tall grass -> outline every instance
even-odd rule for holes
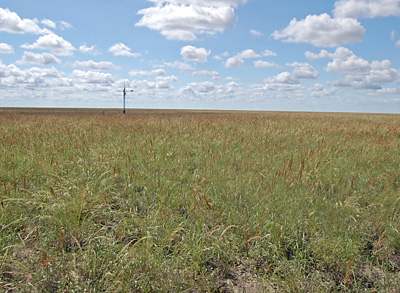
[[[0,116],[1,158],[0,231],[0,289],[8,291],[118,291],[231,291],[240,290],[271,291],[381,290],[392,291],[400,290],[400,117],[395,115],[296,113],[139,111],[136,115],[99,114],[95,112],[44,114],[29,112],[23,113],[4,112]]]

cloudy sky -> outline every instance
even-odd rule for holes
[[[127,94],[127,108],[170,108],[317,111],[384,112],[400,113],[400,0],[213,0],[65,0],[2,0],[0,4],[0,107],[89,107],[104,108],[122,106],[122,90],[124,83],[132,91]]]

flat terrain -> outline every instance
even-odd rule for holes
[[[127,115],[112,109],[0,109],[0,290],[13,292],[92,291],[126,292],[141,291],[199,292],[328,291],[400,291],[400,115],[319,113],[204,111],[168,110],[129,110]]]

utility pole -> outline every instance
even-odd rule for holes
[[[124,81],[123,96],[123,113],[125,116],[126,112],[125,102],[126,94],[126,90],[125,83]]]
[[[123,96],[123,113],[125,116],[126,112],[126,105],[125,107],[126,103],[125,104],[126,96],[126,90],[125,81],[124,81]],[[133,90],[129,90],[132,92],[133,92]]]

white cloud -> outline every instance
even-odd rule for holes
[[[256,53],[251,49],[247,49],[239,53],[235,56],[233,57],[240,59],[246,59],[262,57],[260,55]]]
[[[400,47],[400,41],[399,39],[396,43],[396,47]]]
[[[161,5],[166,2],[176,4],[187,5],[191,4],[192,5],[217,6],[215,7],[230,5],[228,6],[233,6],[235,7],[242,3],[246,3],[248,1],[246,0],[167,0],[169,1],[163,0],[147,0],[149,1],[158,4],[156,5]]]
[[[73,55],[73,51],[76,50],[71,43],[65,40],[61,37],[55,34],[50,34],[39,37],[34,44],[30,45],[26,44],[21,46],[22,48],[29,49],[39,49],[48,50],[55,54],[55,55],[64,56],[69,56]]]
[[[60,29],[64,30],[67,29],[73,28],[72,24],[69,23],[65,21],[59,21],[58,24]]]
[[[350,50],[346,48],[339,47],[331,57],[334,61],[329,62],[325,70],[329,72],[336,72],[344,74],[355,75],[361,74],[363,75],[369,72],[371,69],[369,62],[357,56]]]
[[[234,7],[241,3],[247,2],[242,0],[232,1],[199,1],[188,1],[178,0],[180,1],[151,0],[156,6],[140,10],[137,14],[144,15],[135,25],[147,27],[153,30],[160,31],[162,35],[171,40],[178,40],[189,41],[197,39],[197,34],[214,34],[218,32],[222,32],[227,28],[232,26],[235,19]]]
[[[193,87],[198,91],[202,93],[208,93],[213,91],[217,88],[216,87],[213,83],[209,81],[204,81],[206,82],[196,83],[190,83],[189,86],[192,87]]]
[[[222,60],[230,55],[230,53],[228,52],[224,52],[223,54],[219,55],[215,55],[213,58],[217,60]]]
[[[226,84],[215,85],[215,84],[209,81],[198,83],[191,83],[184,87],[180,89],[181,94],[189,95],[191,96],[195,96],[202,99],[210,99],[214,101],[219,100],[226,98],[232,99],[233,95],[235,91],[240,85],[235,82],[229,82]]]
[[[303,87],[299,82],[293,75],[288,72],[283,72],[275,76],[267,78],[263,80],[263,84],[256,84],[251,86],[251,89],[252,88],[264,91],[274,91],[291,92],[298,91],[303,89]]]
[[[396,88],[382,88],[384,89],[377,90],[377,93],[381,94],[385,94],[390,95],[399,94],[400,92],[400,90]]]
[[[192,87],[188,86],[184,86],[186,87],[181,87],[179,90],[180,94],[193,95],[195,95],[195,92]]]
[[[344,87],[350,87],[358,89],[380,89],[382,83],[400,83],[400,71],[395,69],[391,68],[392,64],[389,60],[367,62],[369,61],[357,56],[350,50],[343,47],[338,47],[333,54],[323,49],[319,54],[317,54],[306,52],[306,56],[311,59],[324,58],[332,59],[325,68],[326,71],[331,72],[335,72],[346,75],[345,77],[332,82],[333,85]]]
[[[139,53],[133,53],[131,52],[131,48],[127,47],[126,45],[122,43],[118,43],[109,48],[109,52],[110,52],[115,56],[135,57],[139,57],[142,55]]]
[[[319,77],[319,71],[312,66],[308,63],[303,63],[295,62],[290,64],[286,64],[286,65],[291,67],[295,67],[292,74],[294,78],[299,79],[303,79],[310,80],[315,79]]]
[[[400,0],[339,0],[335,2],[335,7],[333,11],[335,17],[365,18],[387,17],[389,16],[400,16]]]
[[[275,83],[282,84],[298,84],[299,82],[295,77],[288,72],[282,72],[274,77],[265,79],[264,82],[270,84],[277,84]]]
[[[197,48],[193,46],[185,46],[181,48],[181,55],[185,60],[199,62],[207,62],[207,57],[210,55],[211,51],[208,51],[204,48]]]
[[[391,62],[388,60],[378,61],[374,61],[371,63],[355,55],[352,51],[347,48],[340,47],[335,50],[335,52],[330,54],[327,50],[323,50],[318,54],[307,52],[306,53],[307,58],[312,59],[328,58],[333,60],[329,62],[325,70],[329,72],[336,72],[349,75],[367,75],[371,73],[371,70],[387,70],[391,68]]]
[[[28,69],[22,70],[16,66],[12,64],[7,66],[0,61],[0,84],[8,88],[15,87],[33,88],[37,89],[40,88],[67,87],[72,87],[73,83],[71,79],[65,78],[62,76],[63,74],[53,67],[49,68],[41,68],[33,67]]]
[[[341,44],[361,41],[365,32],[365,30],[356,19],[348,18],[331,18],[327,13],[319,15],[309,15],[303,20],[298,21],[295,17],[286,28],[280,31],[276,31],[271,35],[276,39],[281,39],[285,42],[300,43],[302,42],[311,44],[318,47],[336,47]]]
[[[157,81],[156,84],[156,88],[159,89],[171,89],[174,88],[170,86],[167,81]]]
[[[244,66],[244,60],[242,59],[248,59],[261,57],[261,55],[257,53],[253,52],[255,51],[251,49],[247,49],[239,53],[228,59],[225,63],[225,67],[228,68],[240,68]],[[270,51],[269,51],[269,52],[273,53]]]
[[[79,51],[84,54],[89,54],[96,55],[100,53],[97,51],[95,46],[93,46],[89,47],[85,45],[81,45],[79,48]]]
[[[178,82],[179,80],[176,76],[172,75],[173,76],[156,76],[155,80],[158,82]]]
[[[316,54],[312,52],[307,51],[305,54],[306,58],[311,60],[325,58],[332,58],[333,56],[334,55],[330,53],[326,50],[321,50],[320,53]]]
[[[77,68],[81,68],[83,69],[99,71],[104,70],[119,70],[122,68],[118,66],[116,66],[111,62],[106,61],[96,62],[92,60],[88,60],[90,61],[78,61],[74,62],[73,67]]]
[[[337,89],[335,88],[325,89],[323,85],[317,83],[307,89],[310,91],[311,91],[311,96],[314,97],[320,98],[334,95],[337,91]]]
[[[55,22],[51,20],[47,19],[44,19],[40,22],[43,24],[51,28],[56,29],[57,27],[62,30],[69,29],[73,27],[72,24],[69,23],[65,21],[59,21]]]
[[[318,84],[315,84],[308,89],[311,91],[315,91],[317,92],[322,91],[324,90],[324,86],[322,84],[316,83]]]
[[[274,52],[269,50],[264,50],[266,51],[262,52],[262,54],[264,57],[273,56],[277,56],[277,53]]]
[[[0,31],[5,31],[11,33],[22,34],[26,33],[41,34],[47,34],[51,32],[47,29],[41,29],[38,25],[36,19],[32,20],[30,19],[21,19],[17,13],[10,11],[7,7],[6,9],[0,8]]]
[[[333,86],[340,87],[358,89],[377,90],[381,89],[381,86],[371,83],[369,83],[366,79],[358,78],[354,78],[354,76],[353,76],[348,75],[343,78],[335,80],[329,83],[333,85]]]
[[[220,75],[217,71],[213,71],[203,70],[204,71],[199,71],[193,72],[192,76],[200,76],[211,77],[213,79],[220,79]]]
[[[134,70],[130,71],[129,74],[130,75],[134,77],[152,76],[162,76],[166,75],[166,74],[165,70],[161,69],[157,69],[150,71]]]
[[[92,71],[88,71],[74,70],[73,73],[74,77],[79,81],[83,83],[90,84],[95,84],[110,85],[114,83],[114,80],[111,74],[107,73],[96,72]]]
[[[22,59],[17,61],[16,63],[19,64],[29,64],[44,65],[55,64],[59,64],[62,62],[58,58],[53,55],[48,53],[36,54],[32,52],[25,51],[23,56]]]
[[[264,34],[258,31],[252,29],[251,31],[250,29],[250,34],[253,36],[258,36],[256,37],[260,36],[264,36]]]
[[[48,19],[44,19],[40,22],[43,24],[47,26],[52,28],[56,28],[56,23],[53,21]]]
[[[259,68],[278,67],[278,65],[272,62],[267,62],[262,60],[258,60],[253,62],[254,66],[254,67]]]
[[[234,57],[231,57],[226,61],[225,66],[227,68],[240,68],[244,66],[244,62],[243,59],[238,58]]]
[[[239,87],[239,84],[235,82],[232,81],[232,82],[227,83],[226,86],[231,87]]]
[[[6,43],[0,43],[0,54],[13,54],[14,52],[14,48],[10,45]]]
[[[171,68],[176,68],[182,70],[194,70],[193,66],[189,64],[177,61],[172,62],[174,63],[169,62],[165,62],[164,65]]]
[[[14,64],[8,65],[3,64],[1,60],[0,61],[0,78],[1,76],[0,83],[6,78],[12,76],[22,76],[23,74],[23,72],[16,66]]]

